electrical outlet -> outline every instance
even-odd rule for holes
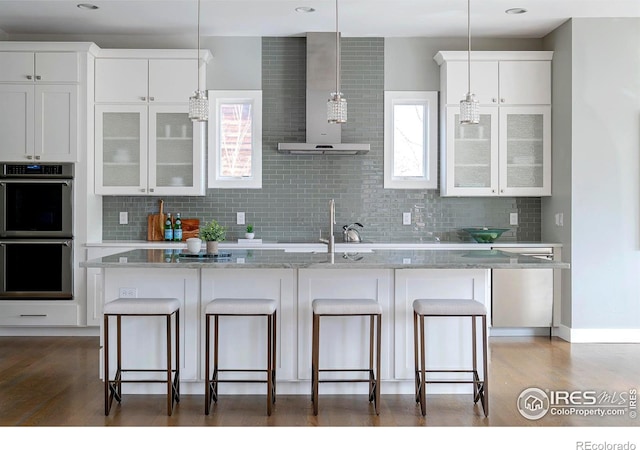
[[[122,298],[137,298],[137,288],[125,288],[121,287],[120,289],[119,287],[119,297]]]
[[[563,213],[561,212],[555,214],[555,225],[559,227],[563,227]]]
[[[403,225],[411,225],[411,213],[409,212],[404,212],[402,218],[403,222]]]
[[[119,224],[124,225],[124,224],[128,224],[128,212],[120,212],[119,215]]]
[[[240,225],[244,225],[245,223],[245,213],[243,212],[237,212],[237,224]]]
[[[510,225],[518,225],[518,214],[517,212],[515,213],[510,213],[509,219],[510,221]]]

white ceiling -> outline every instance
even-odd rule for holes
[[[18,0],[10,1],[0,0],[0,31],[9,35],[30,34],[96,34],[195,35],[197,20],[197,0]],[[201,36],[301,36],[310,31],[335,31],[335,0],[202,0]],[[471,34],[476,37],[542,37],[571,17],[640,17],[640,0],[471,0]],[[466,0],[339,0],[340,30],[344,36],[410,36],[443,37],[466,36]],[[82,1],[100,6],[98,10],[88,11],[75,7]],[[507,15],[504,10],[515,7],[525,8],[529,11],[522,15]],[[313,13],[302,14],[294,11],[297,6],[310,6],[317,10]]]

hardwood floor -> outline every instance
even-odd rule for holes
[[[631,419],[628,414],[618,417],[584,417],[576,414],[560,416],[547,415],[540,420],[532,421],[520,416],[516,406],[517,399],[523,389],[534,386],[552,390],[591,390],[618,393],[640,388],[640,344],[570,344],[559,339],[537,338],[490,338],[490,418],[485,418],[479,405],[473,405],[470,395],[428,395],[426,418],[421,416],[412,395],[382,395],[380,415],[376,416],[365,396],[320,396],[320,413],[314,417],[309,396],[279,395],[272,417],[267,417],[264,396],[222,396],[209,417],[203,414],[203,397],[199,395],[183,396],[173,415],[166,416],[165,396],[125,395],[121,406],[115,405],[109,417],[103,415],[103,386],[98,377],[98,337],[0,337],[0,426],[118,426],[133,427],[179,426],[196,427],[213,426],[335,427],[512,426],[541,426],[638,427],[640,419]]]

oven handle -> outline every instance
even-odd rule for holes
[[[0,186],[4,186],[7,184],[62,184],[68,187],[71,186],[71,180],[49,179],[7,179],[0,182]]]
[[[27,240],[14,239],[16,240],[8,240],[0,241],[0,247],[4,247],[8,244],[42,244],[53,245],[57,244],[66,246],[67,247],[71,247],[72,241],[70,240],[40,240],[42,239],[35,240],[31,239]]]

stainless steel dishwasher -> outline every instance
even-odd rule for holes
[[[493,269],[492,274],[492,327],[552,327],[553,317],[554,269]],[[501,251],[520,254],[545,259],[553,259],[553,248],[500,248]]]

